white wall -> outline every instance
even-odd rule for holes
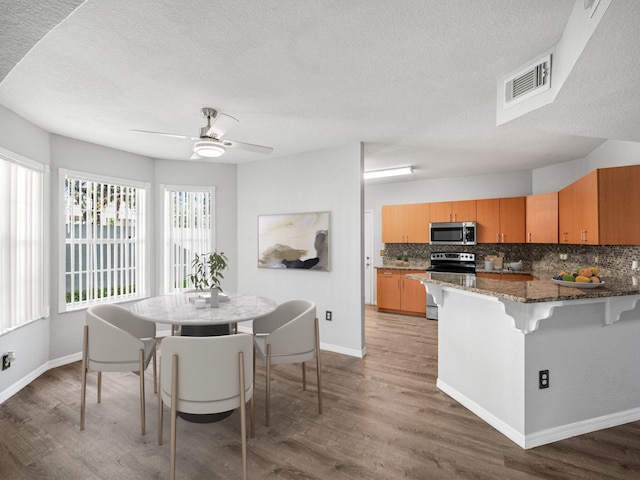
[[[60,168],[151,183],[153,178],[153,160],[146,157],[52,134],[51,139],[51,248],[50,289],[51,311],[50,359],[55,362],[65,363],[65,358],[78,356],[82,349],[82,329],[85,319],[85,310],[66,313],[58,313],[58,297],[64,285],[60,278],[59,251],[59,240],[62,234],[61,228],[58,185]],[[154,222],[152,214],[146,228],[153,229]],[[155,273],[153,262],[150,262],[152,267],[151,280]],[[153,208],[153,201],[149,201],[150,215]],[[152,249],[154,242],[150,242]]]
[[[40,374],[49,357],[49,342],[50,332],[48,319],[36,321],[0,336],[0,354],[10,350],[16,350],[16,359],[9,369],[0,372],[0,403],[17,391],[24,385]],[[50,164],[49,134],[6,108],[0,105],[0,147],[46,165]]]
[[[634,142],[614,140],[607,140],[583,158],[560,164],[533,170],[533,194],[544,193],[559,190],[572,183],[588,173],[596,169],[640,164],[640,143]]]
[[[224,290],[233,292],[237,290],[238,279],[237,254],[237,165],[205,162],[194,162],[155,160],[154,198],[158,206],[156,213],[156,227],[161,228],[160,215],[160,185],[207,186],[215,186],[215,207],[216,251],[225,253],[229,260],[229,268],[224,273],[224,278],[221,283]],[[159,245],[156,254],[156,263],[160,262],[161,249]],[[161,238],[162,232],[157,231],[156,238]],[[156,288],[152,294],[160,293]]]
[[[362,264],[362,148],[359,143],[345,146],[242,165],[238,166],[238,241],[239,291],[271,297],[279,303],[290,299],[307,298],[317,303],[322,348],[360,357],[364,354]],[[330,211],[330,272],[257,268],[258,252],[257,217],[263,214],[298,213],[313,211]],[[324,319],[326,310],[333,311],[333,321],[329,322]]]

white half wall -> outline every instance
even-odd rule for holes
[[[363,151],[360,143],[246,164],[238,165],[238,291],[270,297],[279,303],[296,298],[306,298],[317,303],[322,348],[355,356],[364,356],[364,317],[362,255],[363,247],[362,233],[363,213],[362,187]],[[330,272],[289,269],[258,268],[258,216],[265,214],[300,213],[316,211],[330,211]],[[333,321],[325,321],[326,310],[332,311]]]

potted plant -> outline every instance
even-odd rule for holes
[[[195,289],[203,291],[206,289],[211,289],[211,306],[217,306],[218,293],[222,291],[220,280],[224,278],[222,273],[228,266],[227,262],[228,260],[224,253],[211,252],[211,253],[200,254],[196,253],[191,265],[194,271],[188,277]]]

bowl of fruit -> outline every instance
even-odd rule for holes
[[[562,271],[552,278],[553,281],[563,286],[567,286],[575,288],[596,288],[605,284],[598,275],[600,270],[596,267],[585,267],[577,269],[574,273],[569,273],[565,271]]]

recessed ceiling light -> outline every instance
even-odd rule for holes
[[[396,176],[411,174],[413,173],[413,167],[408,166],[406,167],[393,168],[389,169],[373,170],[364,172],[364,179],[369,179]]]

